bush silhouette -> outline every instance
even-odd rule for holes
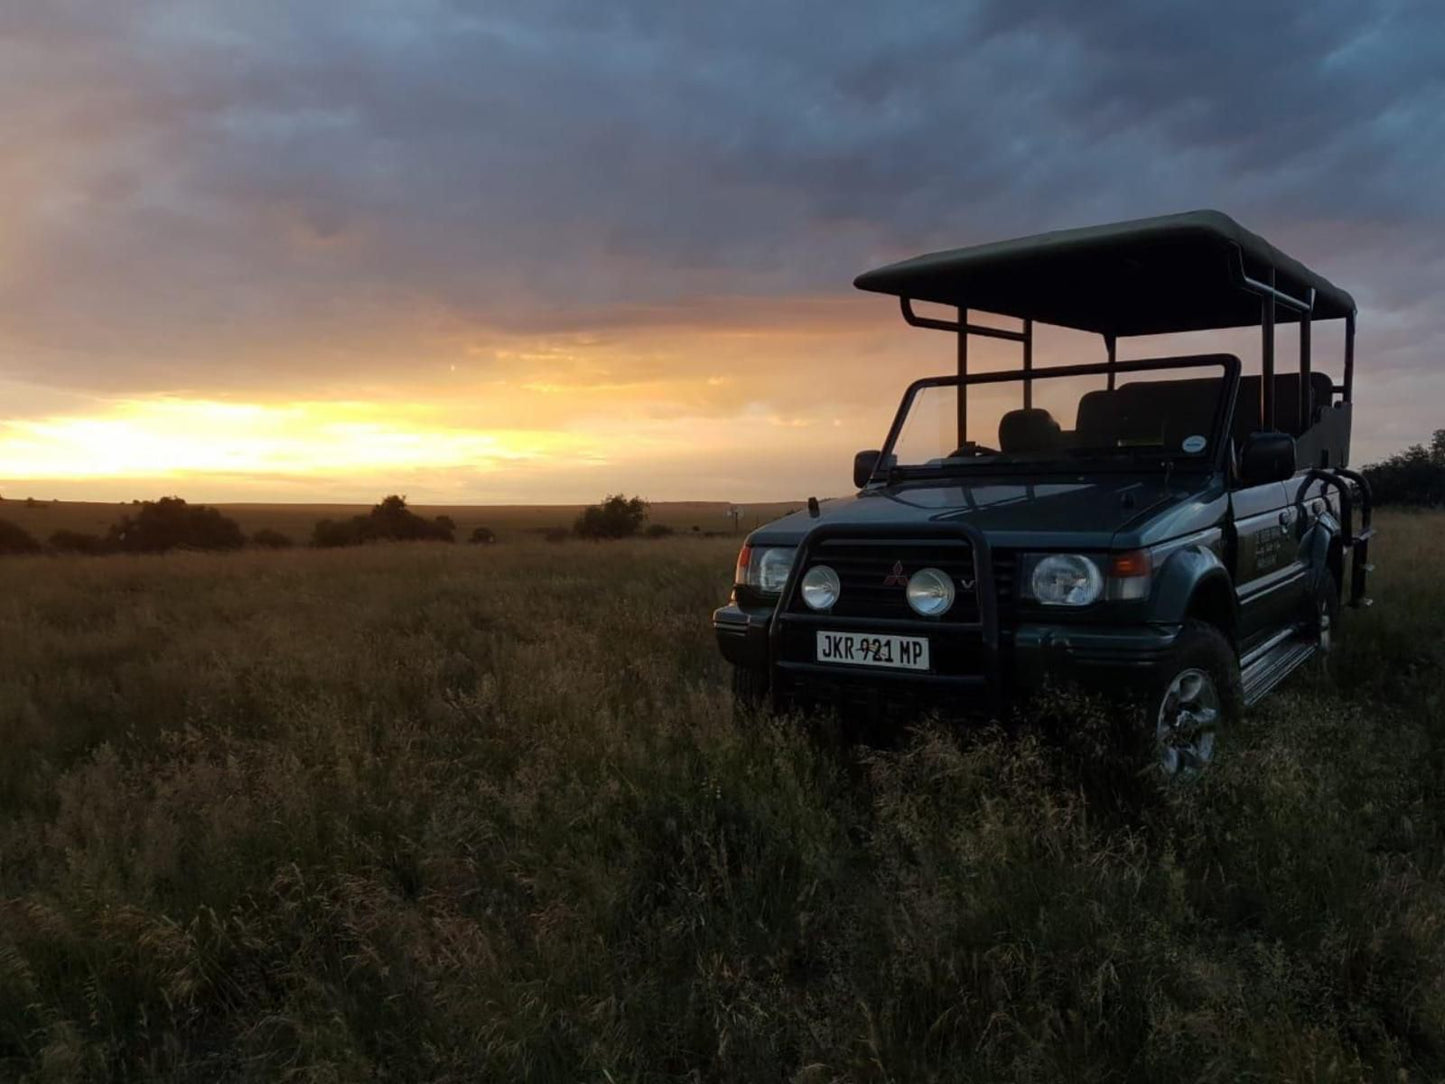
[[[574,524],[574,531],[581,537],[592,539],[615,539],[635,535],[646,518],[648,505],[639,497],[628,498],[621,494],[608,495],[600,504],[587,507],[577,518]]]
[[[1379,463],[1366,466],[1362,472],[1369,482],[1375,501],[1380,504],[1395,504],[1430,507],[1445,506],[1445,429],[1435,430],[1429,447],[1415,444]]]
[[[325,519],[317,522],[313,529],[311,544],[316,547],[328,548],[354,545],[360,542],[356,525],[356,518],[349,520],[337,520]]]
[[[495,533],[492,529],[484,526],[478,526],[472,531],[469,541],[474,544],[494,544],[497,540]]]
[[[278,549],[289,548],[294,545],[293,540],[288,536],[281,532],[271,528],[262,528],[253,534],[251,540],[252,545],[263,548]]]
[[[0,520],[0,555],[16,555],[40,552],[40,544],[26,531],[18,525],[8,520]]]
[[[665,524],[653,523],[648,526],[644,533],[646,537],[653,539],[667,537],[674,534],[673,529]]]
[[[53,532],[48,541],[50,548],[56,552],[67,553],[96,554],[103,553],[105,549],[103,541],[99,536],[68,529],[61,529]]]
[[[345,520],[321,520],[313,530],[312,545],[320,547],[346,546],[379,541],[454,541],[455,524],[449,517],[439,516],[430,520],[416,514],[407,507],[404,496],[388,495],[368,513]]]
[[[214,550],[239,549],[244,543],[244,536],[236,522],[213,508],[202,505],[190,505],[180,497],[164,497],[154,502],[135,502],[136,513],[125,516],[108,531],[104,543],[105,549],[130,553],[157,553],[179,548]]]

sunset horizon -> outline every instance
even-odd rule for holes
[[[905,385],[953,366],[946,339],[905,327],[888,301],[852,290],[855,274],[922,252],[1079,225],[1216,206],[1354,291],[1361,309],[1358,352],[1373,368],[1356,406],[1353,461],[1367,463],[1429,438],[1445,395],[1444,341],[1429,303],[1445,272],[1430,240],[1443,215],[1429,150],[1442,144],[1439,76],[1393,9],[1278,19],[1276,38],[1295,41],[1290,77],[1262,63],[1236,22],[1187,13],[1107,27],[997,5],[876,35],[857,13],[838,21],[836,41],[816,39],[800,15],[781,17],[770,45],[738,21],[621,9],[574,19],[548,6],[485,15],[430,2],[350,12],[193,4],[0,16],[0,88],[16,151],[0,164],[9,217],[0,244],[0,492],[113,500],[171,490],[206,500],[348,501],[395,488],[449,503],[575,503],[620,490],[658,500],[759,500],[848,492],[851,454],[880,443]],[[1103,346],[1040,331],[1040,359],[1100,360]],[[1059,76],[1029,99],[987,94],[1046,61]],[[910,57],[948,42],[951,51],[926,80],[909,82]],[[1337,111],[1329,123],[1289,124],[1291,103],[1319,100]],[[1147,58],[1166,39],[1188,92]],[[1253,93],[1242,99],[1235,62],[1251,72]],[[1257,343],[1239,340],[1246,367],[1257,364]]]

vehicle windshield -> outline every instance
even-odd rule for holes
[[[1071,469],[1087,463],[1115,463],[1149,469],[1191,462],[1203,466],[1214,462],[1223,426],[1221,403],[1228,379],[1197,367],[1172,370],[1162,367],[1117,374],[1117,387],[1109,388],[1105,367],[1075,367],[1069,375],[1051,376],[1048,369],[1034,370],[1031,406],[1024,408],[1023,377],[1001,374],[969,379],[961,388],[958,378],[939,378],[916,384],[905,404],[885,464],[896,472],[956,471],[1009,464]]]

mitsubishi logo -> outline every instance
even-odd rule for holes
[[[896,586],[901,587],[906,587],[908,579],[904,572],[901,561],[896,561],[892,569],[890,574],[883,579],[882,585],[886,587]]]

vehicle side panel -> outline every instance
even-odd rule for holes
[[[1300,563],[1294,525],[1297,517],[1296,509],[1286,504],[1286,491],[1283,482],[1272,483],[1236,490],[1232,496],[1236,539],[1233,575],[1239,610],[1238,640],[1242,653],[1290,620],[1302,604],[1304,573]]]

